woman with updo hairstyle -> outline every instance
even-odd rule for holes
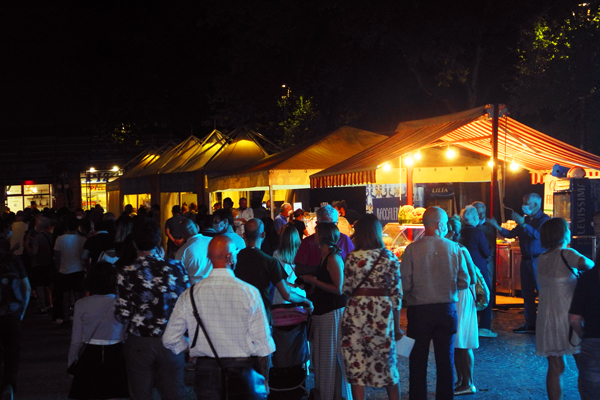
[[[73,381],[69,394],[70,399],[113,399],[129,397],[125,360],[123,354],[123,343],[125,335],[125,326],[115,319],[116,270],[112,265],[106,262],[100,262],[88,269],[88,274],[84,281],[84,286],[91,296],[79,299],[75,304],[72,334],[68,360],[69,367],[77,360]]]
[[[350,386],[346,381],[344,361],[341,349],[341,322],[347,298],[342,292],[342,287],[344,279],[344,267],[340,248],[336,245],[340,237],[340,232],[336,225],[330,222],[319,222],[315,230],[315,240],[319,247],[321,254],[321,262],[314,275],[305,275],[301,276],[304,282],[312,286],[313,290],[307,290],[309,299],[313,302],[314,310],[310,325],[311,349],[313,353],[312,359],[315,370],[315,389],[323,400],[334,400],[334,393],[349,400],[352,396]]]
[[[590,269],[594,266],[594,262],[573,249],[566,247],[570,243],[571,235],[567,222],[561,218],[552,218],[542,224],[540,231],[540,239],[542,247],[548,250],[539,256],[537,264],[537,280],[539,287],[539,297],[536,334],[536,355],[547,357],[548,365],[546,383],[549,400],[562,399],[562,375],[565,369],[567,355],[577,356],[580,351],[580,340],[574,332],[570,336],[569,310],[577,282],[577,270],[585,271]]]
[[[400,314],[402,290],[400,276],[400,262],[394,253],[385,248],[382,236],[382,225],[374,214],[364,214],[355,224],[355,232],[353,237],[354,249],[347,257],[345,263],[343,292],[350,297],[346,306],[342,322],[342,349],[345,361],[347,379],[351,386],[353,399],[365,400],[365,387],[385,387],[389,399],[398,400],[400,396],[396,348],[396,341],[402,337],[403,333],[400,327]]]

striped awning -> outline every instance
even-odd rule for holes
[[[311,175],[311,188],[320,188],[375,183],[376,171],[378,167],[393,159],[404,156],[423,148],[454,146],[462,148],[490,157],[492,153],[492,107],[488,105],[458,113],[433,118],[402,123],[398,125],[395,135],[374,146],[316,174]],[[498,135],[498,160],[508,163],[514,163],[533,172],[543,174],[550,170],[554,164],[571,167],[579,167],[600,170],[600,157],[570,145],[527,126],[507,116],[506,107],[500,106]]]

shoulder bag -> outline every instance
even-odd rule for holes
[[[474,291],[472,290],[474,297],[477,311],[482,311],[489,306],[490,298],[490,291],[487,285],[479,268],[475,266],[475,271],[477,279]]]
[[[365,276],[353,290],[351,294],[350,293],[350,297],[354,296],[354,295],[357,291],[365,282],[370,276],[379,262],[382,258],[384,253],[384,249],[381,249],[380,253],[378,257],[373,265],[369,271]]]
[[[265,378],[253,368],[252,362],[246,366],[234,367],[224,367],[219,357],[200,317],[194,298],[194,284],[190,289],[190,296],[193,309],[193,314],[198,324],[196,328],[194,337],[191,348],[195,347],[199,332],[199,327],[201,328],[212,351],[221,371],[221,381],[222,385],[221,398],[225,400],[260,400],[267,399],[267,394],[265,382]]]

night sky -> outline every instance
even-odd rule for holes
[[[510,105],[518,58],[516,50],[523,31],[542,12],[560,14],[578,2],[552,1],[468,1],[454,2],[356,1],[293,1],[259,2],[237,1],[152,1],[89,2],[73,7],[51,5],[44,2],[0,6],[1,95],[0,123],[5,135],[56,135],[107,134],[124,124],[138,134],[163,132],[185,138],[192,130],[199,136],[208,133],[214,125],[225,131],[246,124],[275,139],[279,134],[278,125],[284,118],[283,108],[277,103],[285,93],[282,83],[292,88],[292,100],[311,99],[316,115],[309,128],[316,135],[346,124],[376,131],[392,131],[399,122],[458,111],[491,102],[505,102],[518,118],[520,110]],[[535,112],[521,113],[525,123],[536,121]]]

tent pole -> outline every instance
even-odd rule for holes
[[[275,217],[274,214],[274,208],[273,191],[273,187],[270,183],[269,185],[269,195],[270,209],[271,219],[275,220],[274,219]]]
[[[490,190],[490,199],[489,214],[490,218],[494,218],[495,197],[495,193],[498,187],[498,137],[499,115],[499,104],[495,103],[493,106],[492,136],[492,163],[493,161],[492,170]]]
[[[400,156],[398,157],[399,167],[399,208],[403,207],[402,206],[402,162],[402,157]]]

